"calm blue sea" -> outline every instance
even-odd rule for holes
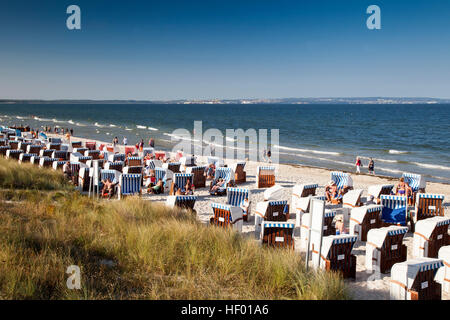
[[[150,104],[146,105],[126,104],[101,105],[45,104],[0,104],[0,125],[27,124],[35,128],[46,125],[73,128],[75,136],[111,141],[114,136],[118,136],[120,141],[126,135],[131,145],[143,138],[146,142],[151,136],[155,139],[157,147],[168,149],[173,145],[170,134],[177,128],[184,128],[192,131],[195,120],[203,120],[203,131],[209,128],[217,128],[225,134],[225,129],[280,129],[279,149],[281,162],[315,166],[341,170],[354,170],[353,164],[357,155],[363,157],[363,173],[366,169],[369,156],[375,160],[375,173],[396,177],[400,176],[403,171],[424,174],[429,181],[450,182],[450,105],[272,105],[162,105]]]

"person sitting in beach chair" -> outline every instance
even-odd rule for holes
[[[71,168],[70,161],[67,161],[63,166],[63,173],[66,179],[71,180],[72,172]]]
[[[117,183],[113,183],[110,178],[105,179],[107,180],[103,180],[101,181],[103,185],[102,191],[101,193],[103,197],[107,197],[109,200],[114,194],[114,190]]]
[[[211,195],[220,195],[224,194],[225,191],[226,193],[226,182],[223,178],[219,177],[215,184],[213,182],[211,183],[210,192]]]
[[[404,196],[408,197],[412,195],[412,189],[407,182],[406,183],[403,177],[401,179],[400,177],[400,182],[397,184],[395,194],[399,196]]]
[[[148,189],[148,193],[153,194],[160,194],[164,193],[164,183],[162,179],[159,179],[157,183],[153,186]]]
[[[132,153],[130,151],[126,156],[124,162],[124,166],[128,166],[128,158],[131,157],[132,157]]]
[[[174,185],[175,193],[175,195],[193,195],[195,187],[193,185],[190,180],[191,179],[187,179],[185,185],[181,187],[179,187],[176,185]]]
[[[207,168],[205,173],[206,177],[207,180],[211,180],[214,179],[215,175],[215,165],[213,164],[209,164],[209,166]]]
[[[344,234],[348,234],[350,232],[348,232],[349,230],[345,228],[345,227],[342,215],[340,215],[336,217],[335,225],[336,235]]]
[[[345,190],[345,187],[343,188],[339,191],[337,186],[335,182],[334,181],[330,181],[328,185],[325,189],[325,193],[327,202],[332,203],[338,204],[338,203],[342,202],[342,198],[343,196],[341,190]]]

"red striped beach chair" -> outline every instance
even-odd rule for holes
[[[444,211],[443,204],[445,197],[441,194],[434,194],[420,193],[416,195],[415,209],[412,211],[410,211],[410,217],[411,229],[414,233],[415,228],[415,224],[419,221],[424,219],[436,216],[444,216]]]
[[[275,167],[273,166],[259,166],[257,167],[256,178],[256,187],[259,188],[267,188],[271,187],[275,185]]]
[[[234,180],[235,178],[235,183],[238,184],[246,183],[246,173],[244,170],[246,163],[245,161],[239,161],[235,163],[234,163],[231,168],[232,168],[235,174]]]
[[[428,258],[420,258],[395,264],[391,269],[390,292],[390,300],[441,300],[441,284],[438,283],[435,278],[437,271],[444,266],[442,259]]]
[[[184,209],[193,211],[195,212],[194,208],[196,200],[197,200],[197,196],[193,195],[172,195],[167,198],[166,203],[167,206],[172,208],[176,207]]]
[[[442,260],[444,265],[443,270],[442,291],[448,294],[450,294],[450,244],[449,246],[441,247],[438,253],[438,259]]]
[[[381,212],[382,213],[382,205],[369,205],[355,208],[351,210],[350,223],[350,234],[357,236],[359,241],[367,241],[367,233],[372,229],[382,228]]]
[[[313,242],[311,243],[313,260],[315,264],[318,259],[320,261],[319,266],[314,266],[330,271],[340,272],[344,278],[356,278],[356,256],[351,253],[354,245],[357,240],[356,236],[341,234],[343,235],[333,235],[322,238],[322,248],[319,259],[316,258],[319,253],[318,250],[319,245]]]
[[[194,175],[193,176],[193,183],[196,189],[197,188],[202,188],[206,187],[206,178],[205,174],[206,166],[196,166],[192,167],[187,167],[186,169],[186,173]]]
[[[438,216],[418,221],[415,230],[413,240],[413,254],[414,258],[418,258],[425,257],[434,258],[438,257],[438,252],[441,247],[448,245],[450,245],[450,237],[448,233],[450,222],[450,218]]]
[[[262,224],[262,244],[271,247],[281,248],[285,248],[294,250],[295,246],[294,245],[293,231],[295,226],[293,223],[281,222],[276,222],[264,221]]]
[[[231,227],[241,233],[242,229],[243,220],[242,211],[240,208],[229,205],[222,204],[216,203],[211,204],[213,211],[213,216],[210,220],[210,223],[216,226],[221,227]]]
[[[408,227],[390,226],[377,229],[371,229],[368,233],[367,237],[365,263],[366,269],[370,271],[377,271],[383,273],[387,273],[395,263],[406,261],[407,257],[407,249],[406,245],[403,245],[403,239],[408,230]]]

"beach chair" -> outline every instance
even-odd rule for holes
[[[173,172],[167,169],[157,167],[153,170],[155,170],[155,179],[157,183],[160,179],[164,182],[164,192],[165,192],[167,188],[170,191],[171,186],[173,177]]]
[[[336,231],[335,227],[333,223],[335,216],[336,218],[337,211],[333,210],[326,210],[324,214],[323,232],[322,236],[336,235]],[[311,215],[310,213],[304,213],[302,216],[300,228],[300,238],[301,248],[304,248],[306,251],[308,241],[309,231],[309,227]]]
[[[94,163],[97,162],[99,168],[103,168],[105,163],[105,160],[104,159],[100,159],[94,160],[96,159],[91,159],[86,161],[86,165],[89,167],[94,167]]]
[[[90,179],[92,178],[89,176],[89,172],[91,168],[87,167],[80,167],[78,175],[78,184],[77,184],[80,191],[85,192],[89,191]]]
[[[19,156],[19,163],[30,163],[30,161],[33,156],[37,156],[37,154],[21,153]]]
[[[368,271],[377,271],[383,273],[387,273],[395,263],[406,261],[407,257],[407,247],[403,243],[403,239],[408,230],[408,227],[390,226],[376,229],[371,229],[368,233],[366,247],[365,266]]]
[[[63,160],[64,161],[54,161],[52,164],[52,168],[55,170],[62,170],[62,169],[64,165],[67,161]]]
[[[416,227],[413,238],[413,254],[414,258],[418,258],[425,257],[434,258],[438,257],[438,252],[441,247],[448,245],[450,245],[450,237],[448,233],[448,229],[450,224],[450,218],[438,216],[418,221]]]
[[[381,216],[383,207],[380,205],[367,205],[369,206],[364,206],[351,209],[350,224],[350,234],[357,236],[359,241],[367,241],[367,233],[372,229],[382,228],[382,223]]]
[[[236,184],[239,184],[246,183],[246,173],[244,170],[246,163],[245,161],[239,161],[235,163],[230,167],[234,170],[235,175],[234,179]]]
[[[258,202],[255,211],[255,234],[257,237],[260,235],[263,221],[279,221],[286,222],[289,218],[289,206],[286,200],[282,200],[280,201],[268,201]]]
[[[6,158],[9,159],[14,159],[19,160],[20,154],[23,153],[24,153],[24,151],[19,149],[10,149],[6,151]]]
[[[72,148],[81,148],[82,146],[82,142],[80,141],[72,141],[71,144]]]
[[[192,174],[184,173],[174,173],[173,180],[173,181],[170,188],[169,195],[175,195],[177,187],[178,188],[184,189],[188,179],[192,182],[193,180],[193,176]]]
[[[18,149],[19,141],[13,140],[9,140],[8,144],[9,144],[11,150],[16,150]]]
[[[6,146],[7,144],[7,140],[3,138],[0,138],[0,146]]]
[[[50,144],[51,143],[60,144],[62,143],[62,139],[61,138],[51,137],[49,139]]]
[[[363,204],[361,200],[362,192],[363,194],[363,189],[353,189],[355,190],[351,190],[344,194],[342,200],[344,209],[345,208],[350,208],[361,207]]]
[[[76,186],[78,186],[78,179],[80,168],[86,165],[76,162],[70,162],[71,171],[72,175],[72,183]]]
[[[141,166],[125,166],[124,168],[123,166],[122,172],[125,174],[143,174],[143,167]]]
[[[275,167],[273,166],[259,166],[257,167],[256,178],[256,187],[259,188],[267,188],[271,187],[275,185]]]
[[[245,199],[251,200],[250,199],[250,193],[249,189],[245,188],[240,188],[231,187],[227,188],[227,204],[232,206],[241,208],[243,217],[243,221],[248,221],[248,217],[250,213],[250,203],[249,201],[249,206],[247,210],[247,212],[244,212],[241,207]]]
[[[32,144],[27,146],[26,153],[31,154],[37,154],[37,155],[39,154],[41,149],[42,149],[42,145]]]
[[[154,148],[150,147],[146,147],[142,149],[142,157],[145,157],[147,154],[154,155]]]
[[[40,161],[40,158],[42,157],[38,156],[32,156],[30,159],[30,163],[35,165],[39,165]]]
[[[73,148],[73,153],[81,153],[79,154],[84,155],[85,152],[89,150],[88,148],[80,147],[78,148]]]
[[[53,153],[56,150],[54,149],[41,149],[39,152],[39,156],[42,157],[52,157]]]
[[[57,151],[61,150],[61,143],[47,143],[46,148],[48,149],[59,150]]]
[[[445,197],[441,194],[435,194],[419,193],[416,198],[415,209],[410,211],[410,215],[411,231],[415,231],[415,224],[419,221],[428,218],[436,216],[444,216],[444,211],[443,204]]]
[[[7,146],[0,146],[0,155],[5,156],[6,156],[7,151],[10,150],[10,146],[9,145]]]
[[[340,272],[344,278],[356,278],[356,256],[351,253],[354,245],[357,240],[356,236],[343,234],[341,235],[331,235],[322,238],[322,247],[319,259],[317,257],[319,254],[318,250],[319,244],[311,242],[313,261],[316,268],[319,267],[328,271]],[[319,260],[319,265],[315,265],[318,260]]]
[[[159,160],[160,159],[168,158],[167,157],[167,153],[164,151],[155,151],[155,158]]]
[[[63,151],[59,150],[60,151],[55,150],[50,157],[64,160],[68,160],[69,158],[69,153],[67,151]]]
[[[402,196],[394,196],[382,195],[380,199],[381,201],[381,205],[383,206],[382,211],[382,220],[383,226],[393,225],[397,225],[406,226],[406,222],[408,206],[408,202],[406,197]]]
[[[428,258],[420,258],[395,264],[391,269],[390,290],[390,300],[441,300],[441,284],[438,283],[435,278],[437,271],[444,266],[442,259]]]
[[[293,223],[281,222],[274,222],[264,221],[262,224],[262,229],[261,234],[262,244],[270,247],[285,248],[294,250],[295,246],[294,245],[295,242],[293,237],[293,233],[295,225]]]
[[[32,145],[32,143],[30,142],[20,142],[18,146],[18,149],[23,150],[25,152],[27,151],[27,147],[30,145]]]
[[[240,208],[229,205],[222,204],[216,203],[211,204],[213,211],[213,216],[210,220],[211,224],[221,227],[231,227],[236,230],[240,232],[242,231],[243,220],[242,211]]]
[[[234,185],[234,173],[232,169],[227,167],[220,167],[215,169],[215,176],[212,182],[211,181],[211,186],[215,185],[220,177],[221,178],[225,181],[225,182],[224,186],[218,189],[214,194],[210,192],[211,195],[225,195],[226,193],[226,188],[229,187],[233,187]]]
[[[196,166],[195,162],[195,158],[192,156],[187,155],[180,158],[179,163],[180,161],[180,170],[186,172],[187,168],[191,167],[195,167]]]
[[[345,193],[346,190],[352,190],[353,188],[353,181],[349,173],[340,172],[336,171],[332,171],[330,175],[331,175],[331,180],[335,182],[339,193]]]
[[[96,142],[92,142],[86,141],[85,144],[85,148],[89,149],[90,150],[95,150],[96,148]]]
[[[111,170],[116,170],[120,172],[122,172],[123,171],[124,163],[125,162],[121,161],[109,162],[109,161],[104,164],[104,169]]]
[[[419,174],[407,173],[403,173],[401,178],[404,178],[405,183],[406,183],[411,187],[413,194],[411,195],[413,196],[408,198],[409,203],[407,204],[411,205],[415,204],[416,197],[418,193],[425,193],[426,183],[425,179],[420,175]]]
[[[120,179],[121,174],[118,170],[113,170],[101,169],[98,184],[99,192],[102,192],[103,186],[103,182],[101,181],[106,181],[108,178],[114,185],[115,183],[114,190],[114,194],[116,194],[118,187],[117,185]],[[101,194],[102,197],[106,197],[109,196],[106,192],[105,194]],[[97,185],[93,186],[96,187],[96,186]]]
[[[154,159],[150,160],[145,160],[145,165],[149,167],[151,169],[155,169],[157,167],[161,167],[163,166],[163,162],[161,160],[157,160]]]
[[[109,154],[108,157],[108,161],[113,162],[121,161],[125,161],[126,156],[125,154],[117,153],[115,154]]]
[[[208,165],[213,164],[216,168],[225,166],[224,165],[224,160],[218,157],[211,156],[207,157],[207,158]]]
[[[92,157],[93,160],[96,160],[100,158],[100,150],[88,150],[84,152],[84,156],[88,156]]]
[[[172,208],[177,207],[182,208],[187,210],[191,210],[195,212],[194,208],[196,200],[197,200],[197,196],[193,195],[173,195],[168,197],[166,201],[166,205]]]
[[[129,146],[125,146],[125,154],[129,155],[127,154],[131,153],[132,155],[135,154],[135,147]]]
[[[192,167],[187,167],[186,169],[186,173],[194,175],[193,176],[193,183],[196,189],[197,188],[202,188],[206,187],[206,178],[205,174],[206,166],[196,166]]]
[[[133,157],[128,157],[126,162],[128,167],[129,166],[131,167],[134,166],[143,166],[143,161],[142,157],[138,157],[132,156]]]
[[[279,200],[281,199],[283,195],[284,187],[280,186],[282,185],[275,185],[265,190],[263,195],[264,197],[264,201],[275,200]]]
[[[45,157],[41,157],[39,161],[39,167],[52,167],[53,163],[53,162],[58,161],[60,160],[56,158]]]
[[[441,247],[438,253],[438,259],[442,260],[444,265],[443,268],[443,276],[442,291],[448,294],[450,294],[450,244],[449,246]]]
[[[141,195],[142,175],[138,174],[123,174],[120,176],[119,183],[119,191],[118,195],[119,199],[120,199],[125,196],[134,195]]]
[[[162,167],[171,171],[174,173],[180,173],[180,169],[181,163],[179,162],[172,162],[168,163],[163,163],[163,165]]]
[[[318,188],[318,184],[298,184],[293,187],[291,205],[295,213],[306,212],[308,206],[310,201],[309,196],[316,196],[316,189]]]
[[[372,197],[375,203],[378,204],[380,203],[380,196],[383,195],[391,195],[394,185],[392,184],[380,184],[378,185],[372,185],[368,187],[368,195]]]

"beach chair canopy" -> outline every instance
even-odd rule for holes
[[[402,176],[403,177],[405,182],[411,187],[414,192],[420,191],[418,190],[420,189],[424,189],[426,186],[426,182],[424,178],[420,175],[419,174],[407,173],[403,173]]]
[[[271,187],[264,191],[264,200],[268,201],[269,200],[279,200],[282,198],[283,194],[283,192],[285,188],[280,185],[275,185]]]
[[[245,188],[238,188],[228,187],[227,190],[227,204],[231,205],[232,206],[240,207],[244,200],[246,199],[250,199],[250,193],[249,189]]]
[[[338,189],[341,189],[345,187],[345,186],[349,187],[353,187],[353,181],[349,173],[334,171],[335,172],[331,172],[331,180],[335,182],[337,186]]]
[[[220,178],[224,179],[224,180],[227,184],[231,181],[234,181],[234,173],[232,169],[233,168],[225,167],[217,167],[215,171],[215,175],[214,182],[215,182]]]

